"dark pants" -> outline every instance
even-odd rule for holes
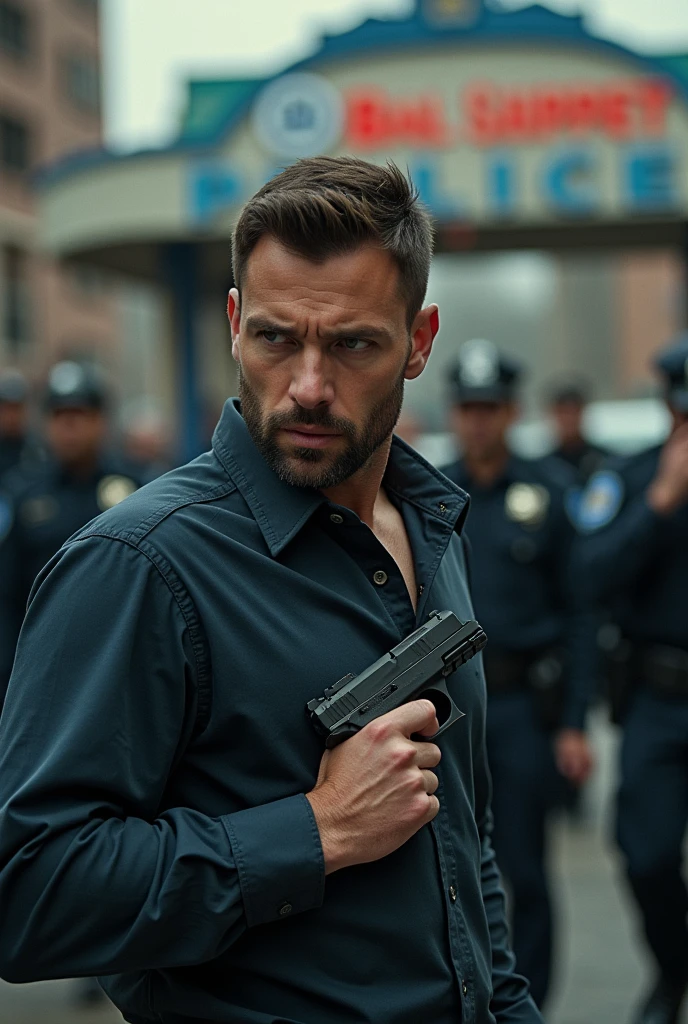
[[[640,911],[647,941],[661,971],[671,979],[682,980],[688,975],[688,893],[682,872],[682,847],[688,821],[688,699],[673,699],[660,697],[642,689],[635,694],[625,719],[621,759],[621,781],[618,799],[617,840],[625,859],[628,881]]]
[[[513,947],[519,972],[529,978],[533,997],[539,1006],[543,1005],[549,986],[552,961],[552,915],[547,866],[546,828],[548,813],[557,801],[558,779],[553,756],[551,737],[537,722],[531,694],[524,692],[490,697],[487,722],[487,748],[493,782],[494,846],[499,866],[509,889]]]

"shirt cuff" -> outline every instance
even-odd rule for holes
[[[274,921],[321,906],[324,897],[325,867],[319,832],[310,803],[303,793],[220,817],[229,838],[238,873],[248,927]]]

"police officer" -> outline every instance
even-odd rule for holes
[[[94,369],[73,361],[62,361],[51,370],[45,399],[47,440],[51,455],[45,462],[28,470],[14,472],[0,498],[0,707],[7,686],[17,638],[32,583],[36,575],[69,536],[101,512],[113,506],[137,488],[138,482],[105,452],[108,424],[104,383]]]
[[[28,403],[29,391],[27,381],[18,370],[6,370],[0,373],[0,478],[17,466],[25,466],[40,458],[40,445],[28,434]]]
[[[663,378],[673,427],[666,443],[630,457],[612,459],[589,482],[579,514],[582,536],[576,552],[582,592],[610,609],[620,637],[612,653],[617,672],[621,669],[626,692],[621,717],[624,728],[616,837],[624,858],[628,880],[642,919],[646,939],[656,962],[659,976],[636,1016],[637,1024],[676,1024],[688,981],[688,893],[682,871],[682,847],[688,821],[688,336],[687,332],[657,357],[656,366]]]
[[[588,400],[588,393],[583,381],[570,381],[558,385],[551,391],[549,399],[549,411],[554,427],[556,438],[556,446],[552,454],[568,463],[576,472],[582,485],[599,468],[607,454],[603,449],[589,441],[583,434],[583,418]]]
[[[514,398],[521,367],[486,341],[476,340],[463,346],[451,378],[453,393],[453,426],[462,448],[462,457],[443,471],[472,496],[467,528],[472,551],[472,588],[476,613],[490,638],[484,659],[488,694],[487,744],[494,789],[495,852],[512,891],[513,943],[519,970],[529,978],[534,999],[542,1006],[549,988],[552,953],[552,923],[547,865],[546,820],[564,787],[560,774],[580,785],[591,770],[591,756],[583,729],[586,708],[587,662],[592,646],[585,617],[572,609],[567,584],[567,560],[574,532],[564,509],[565,490],[572,480],[567,467],[549,458],[531,462],[517,457],[508,449],[507,433],[517,414]]]

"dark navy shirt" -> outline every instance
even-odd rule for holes
[[[611,458],[602,470],[592,478],[583,497],[579,518],[580,538],[576,546],[577,575],[580,588],[586,598],[608,608],[614,620],[628,638],[640,643],[663,644],[688,649],[688,503],[670,516],[659,516],[647,503],[646,493],[658,470],[661,446],[632,456]]]
[[[464,620],[472,615],[460,535],[468,497],[396,438],[385,478],[386,492],[404,516],[422,594],[415,614],[398,566],[368,527],[349,510],[329,503],[321,493],[284,485],[259,456],[235,404],[228,402],[208,454],[146,486],[72,539],[37,581],[22,633],[0,728],[0,975],[15,981],[96,973],[129,1022],[264,1024],[268,1022],[415,1024],[542,1024],[508,949],[503,898],[490,841],[489,782],[485,754],[485,686],[479,658],[449,677],[451,692],[466,716],[440,738],[440,811],[435,821],[385,859],[337,871],[326,879],[318,828],[305,795],[315,784],[324,744],[305,715],[304,704],[349,671],[360,671],[397,643],[434,609],[451,609]]]
[[[489,488],[474,483],[461,460],[443,470],[457,484],[471,493],[471,508],[466,529],[472,551],[472,595],[478,619],[486,630],[492,650],[503,652],[538,652],[547,647],[562,646],[570,653],[569,691],[563,725],[576,728],[583,726],[594,669],[594,625],[590,615],[576,605],[570,573],[571,548],[576,533],[565,509],[567,490],[577,482],[568,467],[552,459],[528,460],[511,455],[502,475]]]
[[[33,581],[41,570],[71,535],[105,510],[113,506],[136,489],[141,481],[113,458],[104,458],[92,473],[86,476],[76,476],[47,456],[43,463],[21,472],[17,470],[5,478],[0,493],[0,706],[8,682],[20,627]]]

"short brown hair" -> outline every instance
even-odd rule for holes
[[[432,222],[411,181],[392,163],[380,166],[352,157],[315,157],[301,160],[288,167],[262,187],[244,207],[233,235],[232,253],[235,282],[240,291],[249,256],[262,236],[272,236],[288,249],[314,262],[350,252],[361,245],[372,244],[389,252],[399,268],[400,288],[406,298],[409,325],[422,306],[426,291],[433,244]]]

